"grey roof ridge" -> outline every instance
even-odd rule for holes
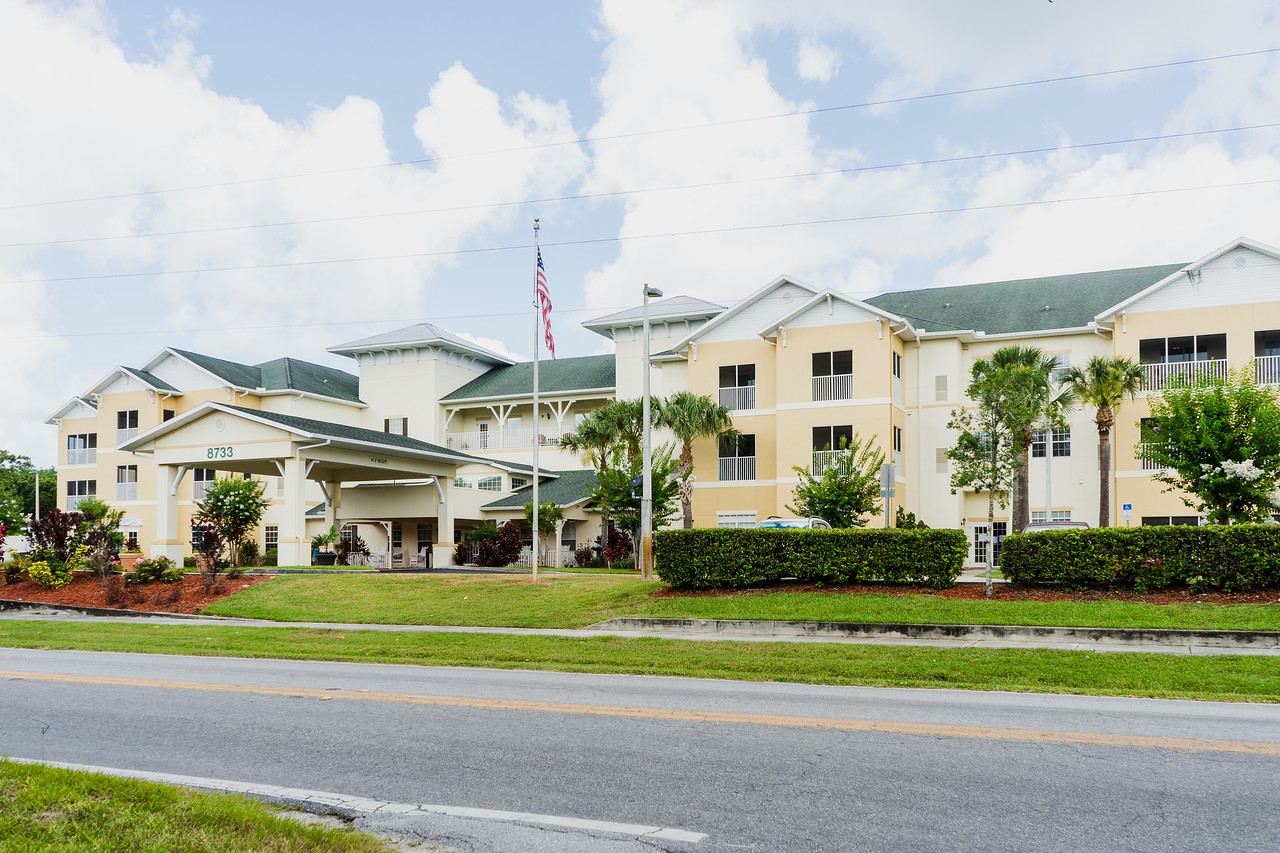
[[[756,301],[784,284],[788,283],[814,294],[818,293],[821,289],[790,276],[784,274],[776,277],[767,284],[750,294],[674,344],[670,349],[674,352],[678,352],[687,346],[698,337],[715,328],[737,314]]]

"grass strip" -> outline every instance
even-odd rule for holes
[[[275,808],[242,796],[192,791],[184,788],[84,772],[17,763],[0,759],[0,853],[13,853],[43,850],[114,851],[179,850],[188,852],[253,853],[260,851],[309,853],[387,853],[394,848],[371,835],[340,829],[306,825],[277,815]]]
[[[614,617],[644,617],[922,623],[1207,630],[1280,630],[1280,605],[1151,604],[1119,601],[1058,602],[953,599],[931,594],[743,593],[719,596],[653,597],[663,584],[641,582],[633,577],[581,576],[546,578],[535,585],[525,576],[309,576],[280,577],[254,586],[209,607],[205,612],[216,615],[288,621],[576,628]]]
[[[47,649],[73,649],[283,659],[698,677],[733,680],[889,687],[919,687],[1258,702],[1280,702],[1280,667],[1273,656],[1184,656],[1148,653],[1103,653],[1041,649],[992,649],[870,646],[853,644],[701,641],[615,638],[577,638],[233,627],[31,622],[0,622],[0,646]]]

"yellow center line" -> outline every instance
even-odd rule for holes
[[[405,704],[618,717],[643,719],[874,732],[935,737],[973,738],[1044,743],[1085,744],[1119,747],[1181,750],[1191,752],[1217,752],[1280,756],[1280,743],[1231,741],[1191,738],[1002,728],[992,727],[705,711],[409,694],[354,690],[217,683],[85,675],[0,671],[0,679],[274,696],[383,702]]]

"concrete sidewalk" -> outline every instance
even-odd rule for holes
[[[312,622],[282,622],[235,618],[67,607],[29,602],[0,602],[0,620],[95,623],[114,622],[179,625],[202,624],[223,626],[416,633],[461,633],[579,638],[618,637],[704,641],[841,643],[845,644],[966,648],[1041,648],[1103,652],[1137,652],[1191,655],[1221,655],[1226,654],[1280,656],[1280,632],[1220,631],[887,623],[794,622],[755,620],[714,620],[635,618],[613,619],[580,629],[559,629]]]

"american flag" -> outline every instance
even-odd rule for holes
[[[540,249],[537,251],[537,295],[545,329],[544,338],[546,345],[553,359],[555,359],[555,347],[550,320],[552,305],[546,278],[545,270],[541,256]]]

